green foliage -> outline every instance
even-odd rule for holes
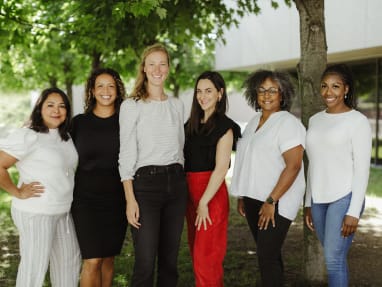
[[[369,180],[367,194],[373,196],[381,197],[382,199],[382,169],[381,167],[375,168],[377,167],[373,167],[370,169],[370,173]]]
[[[30,102],[30,97],[25,93],[12,93],[8,94],[6,93],[2,93],[0,99],[1,112],[0,113],[0,130],[3,126],[11,128],[21,127],[25,123],[29,116],[31,111]]]
[[[4,286],[15,286],[15,282],[13,278],[17,271],[18,253],[18,244],[17,240],[9,240],[12,238],[17,238],[17,232],[15,227],[11,219],[10,209],[11,201],[11,197],[8,193],[1,189],[0,190],[0,256],[0,285],[3,286],[2,283],[7,284]],[[18,174],[15,168],[13,167],[9,170],[13,182],[17,183],[18,179]],[[1,280],[6,277],[8,279]],[[12,275],[10,278],[10,273]]]
[[[193,76],[213,66],[213,52],[216,41],[222,40],[225,27],[238,24],[238,19],[246,13],[258,13],[260,9],[254,0],[240,0],[232,7],[221,0],[201,1],[173,1],[165,0],[123,1],[91,0],[87,1],[69,0],[46,1],[42,0],[11,0],[0,3],[0,70],[4,76],[0,80],[0,88],[10,90],[51,86],[66,86],[68,92],[73,84],[83,82],[91,70],[100,66],[108,66],[120,71],[124,78],[132,77],[142,49],[152,43],[160,41],[171,47],[171,55],[174,60],[174,70],[169,86],[176,93],[183,87],[191,87]]]

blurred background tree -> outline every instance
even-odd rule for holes
[[[10,0],[0,2],[0,71],[2,75],[0,79],[0,90],[9,91],[41,88],[48,85],[64,87],[70,97],[73,85],[83,83],[91,70],[103,66],[112,67],[120,72],[124,78],[134,77],[139,56],[144,47],[159,41],[165,44],[169,48],[172,60],[172,67],[168,88],[177,96],[182,88],[192,87],[195,76],[202,71],[213,67],[214,59],[213,55],[215,42],[223,39],[224,28],[239,24],[240,17],[246,13],[258,13],[260,9],[254,0],[237,1],[237,5],[230,7],[222,0],[201,1],[138,0],[124,1],[94,0],[85,1],[67,0],[48,1],[44,0]],[[231,73],[226,75],[234,80],[235,74]]]

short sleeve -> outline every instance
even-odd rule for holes
[[[241,136],[241,130],[239,125],[237,124],[231,119],[225,116],[220,119],[219,118],[218,124],[216,130],[216,132],[214,132],[214,142],[216,142],[230,129],[232,129],[233,135],[233,150],[236,150],[236,145],[238,140]]]
[[[21,128],[16,130],[7,137],[3,139],[0,139],[0,150],[1,150],[19,160],[23,159],[26,156],[32,151],[37,141],[37,134],[32,130],[28,128]]]
[[[300,121],[291,114],[287,114],[288,116],[282,119],[282,123],[279,130],[278,144],[281,154],[288,150],[297,146],[302,145],[305,149],[305,144],[306,130]]]

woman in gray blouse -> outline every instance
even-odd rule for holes
[[[177,258],[184,219],[187,199],[187,186],[183,169],[183,154],[184,136],[183,123],[184,107],[180,100],[167,96],[164,91],[164,84],[169,72],[169,53],[160,43],[146,48],[142,56],[133,92],[128,99],[123,102],[120,109],[120,143],[119,166],[120,174],[124,187],[127,205],[126,209],[127,219],[131,226],[135,252],[135,261],[131,287],[144,286],[153,286],[155,265],[156,259],[158,263],[157,272],[157,286],[175,287],[177,283]]]

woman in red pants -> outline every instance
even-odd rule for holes
[[[240,127],[232,120],[225,115],[227,104],[227,98],[225,82],[221,75],[216,72],[207,71],[201,74],[196,81],[190,117],[185,126],[186,138],[184,151],[185,159],[185,168],[189,191],[189,197],[187,211],[188,238],[195,276],[195,286],[200,287],[206,286],[213,287],[223,286],[223,262],[226,250],[229,203],[227,188],[224,180],[230,164],[230,155],[240,134]]]

